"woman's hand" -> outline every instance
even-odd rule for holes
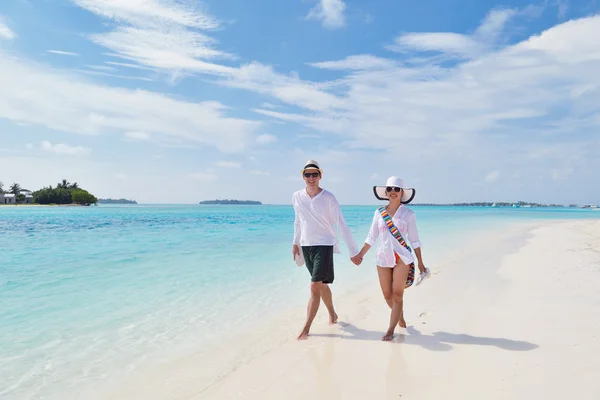
[[[296,255],[300,255],[300,250],[298,245],[294,244],[292,248],[292,251],[293,259],[295,259]]]

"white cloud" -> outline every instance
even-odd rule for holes
[[[376,57],[368,54],[366,55],[360,55],[350,56],[342,60],[313,63],[308,64],[317,68],[335,70],[360,70],[383,69],[395,67],[396,63],[392,60]]]
[[[126,174],[122,173],[118,173],[115,175],[116,179],[123,180],[127,180],[128,178],[128,176]]]
[[[426,33],[409,33],[403,34],[396,39],[394,46],[389,46],[389,50],[404,51],[411,51],[415,50],[422,51],[434,51],[463,56],[471,56],[481,52],[482,48],[481,45],[471,38],[465,35],[456,33],[436,32]]]
[[[77,53],[65,51],[55,50],[47,50],[48,53],[59,55],[71,56],[76,57],[80,55]]]
[[[345,17],[344,13],[346,8],[346,5],[343,0],[318,0],[318,4],[310,10],[307,16],[308,19],[313,19],[322,21],[323,26],[330,29],[342,28],[345,24]]]
[[[497,44],[507,23],[519,13],[516,9],[496,9],[489,12],[475,32],[471,35],[447,32],[405,33],[396,38],[395,45],[389,46],[390,50],[405,52],[416,50],[426,52],[430,51],[443,53],[449,56],[454,56],[464,58],[471,58],[480,55],[490,48]]]
[[[297,105],[312,110],[320,110],[330,108],[338,108],[344,106],[344,101],[340,98],[324,90],[326,85],[302,80],[298,77],[293,75],[284,75],[276,73],[271,67],[255,62],[254,62],[233,71],[230,76],[226,77],[217,82],[223,85],[252,91],[274,97],[283,102],[290,104]]]
[[[6,39],[10,40],[15,38],[16,34],[12,31],[4,21],[1,15],[0,17],[0,39]]]
[[[125,132],[125,136],[130,139],[135,140],[145,141],[146,140],[150,140],[151,136],[147,133],[146,132],[134,131],[128,131],[130,132]]]
[[[155,71],[155,69],[153,68],[146,67],[135,64],[118,62],[105,61],[105,64],[129,68],[145,70],[150,71]]]
[[[41,125],[60,131],[84,134],[98,134],[114,132],[144,132],[158,138],[169,138],[174,141],[215,147],[226,152],[243,150],[252,133],[261,126],[258,122],[228,117],[224,115],[225,106],[217,102],[200,102],[196,103],[173,99],[168,96],[143,90],[129,90],[90,83],[78,77],[15,59],[5,54],[0,54],[2,61],[0,65],[0,117],[14,121]]]
[[[187,175],[189,179],[196,181],[207,182],[217,181],[217,175],[212,171],[203,171],[205,172],[200,172],[190,173]]]
[[[110,49],[125,59],[137,62],[143,65],[172,71],[185,70],[203,72],[214,74],[226,74],[231,72],[232,68],[204,61],[202,60],[217,58],[231,58],[230,54],[214,49],[214,40],[200,33],[177,26],[159,29],[154,27],[150,28],[125,26],[119,27],[112,32],[90,35],[91,40],[97,44]]]
[[[26,149],[31,150],[35,147],[34,146],[32,143],[28,143],[25,145]]]
[[[86,156],[90,154],[91,150],[87,148],[80,146],[72,146],[64,144],[53,144],[48,141],[41,141],[41,147],[44,151],[54,153],[61,155],[78,156]]]
[[[497,170],[493,170],[488,173],[485,178],[485,182],[489,183],[493,183],[496,182],[500,175],[500,172]]]
[[[217,166],[225,168],[240,168],[241,166],[241,164],[237,162],[223,161],[219,161],[215,164],[217,164]]]
[[[117,68],[109,66],[99,65],[87,65],[86,67],[94,70],[103,71],[116,71],[117,69]]]
[[[270,174],[269,172],[260,170],[252,170],[248,172],[253,175],[264,176],[269,176]]]
[[[261,135],[257,137],[257,143],[262,145],[271,144],[277,142],[277,137],[273,135],[267,134],[261,134]]]
[[[149,82],[154,81],[151,79],[146,77],[134,76],[122,75],[105,72],[100,71],[84,70],[75,70],[75,72],[78,72],[87,75],[103,76],[116,78],[128,80],[136,80]]]
[[[171,0],[130,0],[126,1],[116,0],[71,0],[73,3],[94,13],[119,22],[124,22],[136,25],[145,25],[152,24],[159,21],[195,28],[204,29],[217,29],[220,25],[219,21],[198,9],[192,6],[191,2],[186,2]]]
[[[203,73],[215,78],[220,85],[247,90],[270,96],[288,104],[300,104],[308,108],[337,107],[341,106],[339,99],[323,90],[320,84],[303,81],[295,74],[286,75],[275,72],[272,67],[255,62],[237,67],[233,67],[217,63],[219,59],[232,60],[235,56],[216,48],[217,42],[205,33],[220,26],[216,19],[191,6],[184,7],[176,1],[136,0],[131,7],[115,0],[71,0],[76,4],[103,17],[117,21],[117,26],[111,31],[89,35],[90,39],[95,43],[111,50],[110,55],[129,61],[124,63],[108,62],[109,64],[167,72],[169,84],[174,85],[190,74]],[[327,0],[326,9],[331,10],[331,6]],[[197,21],[209,21],[204,24]]]
[[[226,74],[231,72],[231,68],[205,61],[217,58],[232,58],[231,54],[215,49],[216,40],[198,31],[219,29],[220,22],[191,3],[172,0],[134,0],[125,2],[116,0],[70,0],[75,4],[104,18],[114,21],[117,25],[114,30],[107,32],[88,35],[93,42],[109,49],[118,57],[149,67],[167,70],[172,74],[181,76],[184,71],[194,71],[212,74]],[[123,66],[133,67],[137,64],[122,63]]]

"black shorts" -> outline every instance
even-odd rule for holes
[[[302,246],[302,250],[306,266],[311,275],[311,282],[322,282],[328,284],[333,283],[334,277],[333,246]]]

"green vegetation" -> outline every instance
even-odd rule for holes
[[[224,199],[226,200],[214,200],[202,201],[198,204],[210,205],[214,205],[216,204],[223,205],[261,205],[262,203],[258,201],[244,200],[230,200]]]
[[[133,200],[123,199],[112,199],[108,198],[110,199],[99,199],[98,202],[100,204],[138,204],[137,201]]]
[[[31,202],[31,197],[27,198],[27,194],[31,193],[33,198],[33,203],[46,205],[51,204],[57,204],[61,205],[70,204],[76,204],[88,206],[92,204],[97,204],[98,199],[87,191],[79,187],[78,183],[71,183],[64,179],[53,188],[52,186],[45,187],[32,193],[28,190],[23,188],[17,183],[13,183],[10,187],[8,193],[14,194],[18,205],[27,202]],[[3,184],[0,180],[0,193],[5,193]]]
[[[69,183],[65,178],[54,188],[50,186],[41,189],[33,193],[34,203],[43,204],[78,204],[88,206],[92,204],[97,204],[98,200],[97,198],[85,190],[79,187],[78,183]]]
[[[461,203],[451,203],[447,204],[431,203],[416,203],[410,205],[412,206],[443,206],[466,207],[565,207],[561,204],[546,204],[530,202],[519,201],[514,203],[510,202],[483,202]]]
[[[96,204],[98,201],[98,199],[87,191],[80,189],[76,189],[71,192],[71,196],[73,203],[88,206],[92,204]]]
[[[15,195],[18,195],[22,189],[18,183],[13,183],[10,188],[9,193],[11,193]]]

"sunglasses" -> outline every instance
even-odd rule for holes
[[[304,173],[304,177],[309,178],[315,178],[320,176],[320,173],[316,172],[318,173]]]
[[[398,187],[386,187],[386,192],[392,192],[392,190],[396,192],[400,192],[402,189]]]

